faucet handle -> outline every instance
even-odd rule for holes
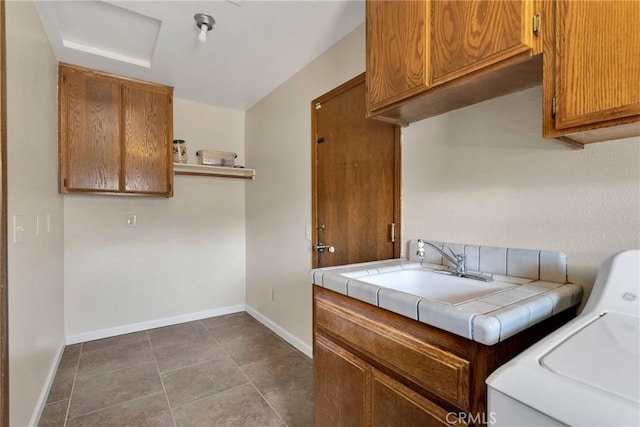
[[[466,255],[464,254],[458,254],[453,251],[448,245],[444,244],[443,243],[443,248],[446,248],[453,257],[455,259],[459,261],[460,261],[460,259],[459,257],[461,256],[466,259]]]

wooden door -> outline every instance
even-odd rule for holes
[[[366,363],[348,351],[320,335],[316,334],[314,353],[315,376],[314,383],[314,427],[359,426],[370,426],[370,405],[371,367]]]
[[[368,98],[368,111],[372,111],[424,90],[429,86],[429,2],[422,0],[412,0],[410,1],[366,1],[366,59]]]
[[[363,74],[313,101],[314,134],[312,143],[313,171],[313,210],[312,219],[316,228],[314,243],[322,243],[336,249],[333,253],[328,250],[314,253],[313,267],[321,267],[394,258],[399,256],[399,215],[400,160],[399,127],[366,118],[366,91]]]
[[[74,69],[60,66],[59,86],[60,124],[60,188],[62,192],[83,191],[120,192],[121,157],[120,110],[121,91],[119,82],[113,79],[95,74],[81,72]]]
[[[448,81],[505,59],[531,50],[529,24],[533,17],[530,6],[530,2],[509,0],[505,1],[461,1],[454,0],[450,1],[432,1],[432,54],[431,61],[433,85]]]
[[[170,91],[132,84],[125,84],[123,90],[124,128],[124,191],[134,193],[148,193],[171,194],[172,154],[172,104]]]
[[[640,115],[640,1],[567,1],[556,1],[555,63],[556,129],[562,129]]]

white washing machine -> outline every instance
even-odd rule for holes
[[[583,312],[578,317],[545,338],[497,370],[487,379],[489,420],[496,426],[640,426],[640,249],[618,253],[603,263],[598,272],[593,290]]]

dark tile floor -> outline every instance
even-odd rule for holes
[[[58,426],[158,427],[207,426],[313,426],[313,369],[311,360],[292,347],[245,313],[238,313],[74,345],[66,347],[52,386],[39,426],[43,427]]]

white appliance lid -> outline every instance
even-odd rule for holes
[[[544,355],[540,360],[542,366],[557,374],[601,390],[640,403],[640,317],[614,312],[609,312],[596,319],[569,337]]]

